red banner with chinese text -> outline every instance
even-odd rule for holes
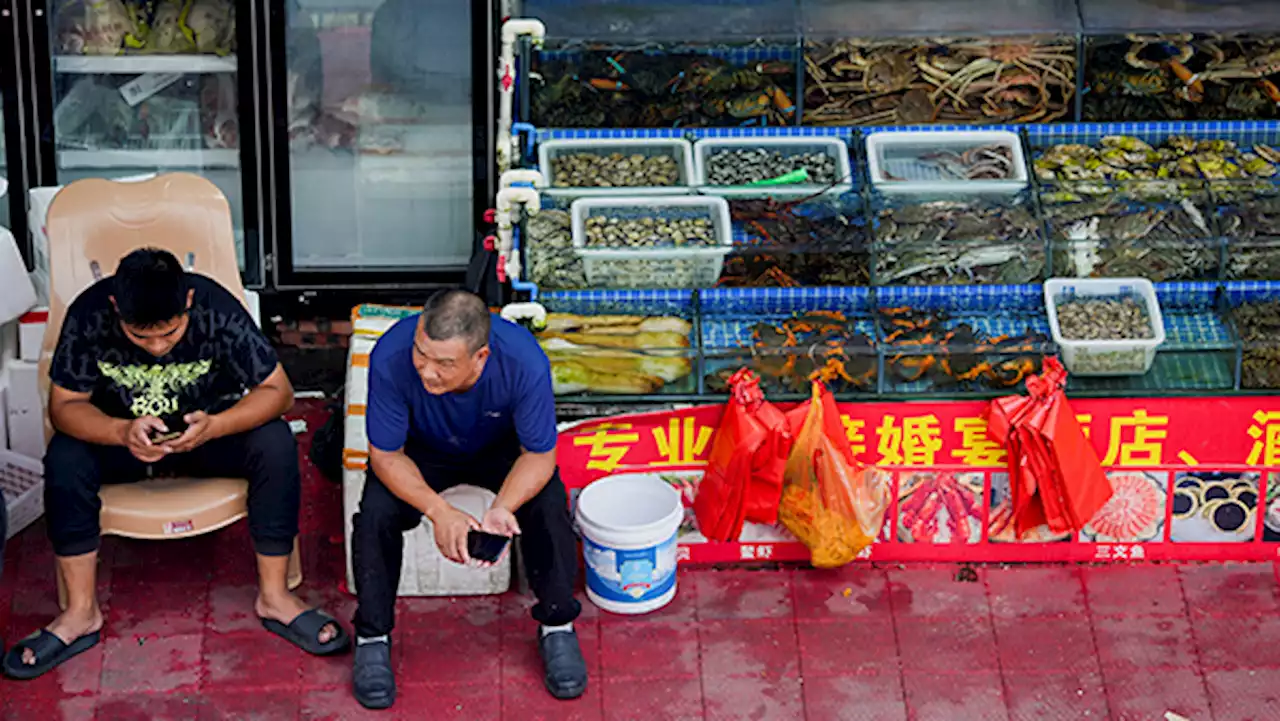
[[[1207,560],[1253,560],[1280,557],[1280,482],[1270,483],[1273,471],[1280,480],[1280,397],[1187,397],[1179,398],[1073,400],[1072,405],[1116,489],[1115,497],[1082,532],[1067,539],[1041,534],[1019,540],[1003,525],[1007,484],[1004,449],[987,437],[982,415],[986,402],[841,403],[842,418],[851,448],[860,461],[881,467],[901,504],[889,509],[883,534],[868,555],[875,560],[1022,561],[1202,559]],[[695,492],[723,406],[701,406],[680,410],[628,415],[580,422],[561,433],[557,453],[562,478],[569,489],[578,489],[604,476],[633,473],[655,474],[685,489],[687,503]],[[681,532],[681,560],[697,562],[752,560],[804,560],[807,551],[777,528],[747,528],[738,543],[707,543],[688,522]],[[904,501],[914,493],[956,493],[973,494],[966,504],[932,503],[927,508],[978,508],[971,517],[919,516],[919,504]],[[937,483],[947,474],[959,483]]]

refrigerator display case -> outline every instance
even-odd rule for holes
[[[492,171],[494,6],[477,0],[422,2],[411,0],[278,0],[266,3],[271,123],[274,146],[271,180],[277,206],[272,221],[274,281],[281,287],[416,286],[458,282],[477,248],[476,229],[495,192]]]
[[[41,185],[61,185],[88,177],[123,179],[164,172],[192,172],[206,177],[223,191],[231,208],[236,235],[237,252],[246,284],[258,288],[263,282],[260,222],[258,151],[254,105],[255,23],[250,4],[221,0],[53,0],[34,7],[29,21],[33,31],[36,85],[35,103],[40,139]]]

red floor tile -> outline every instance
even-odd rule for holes
[[[1069,618],[1039,619],[996,619],[995,626],[1000,666],[1006,673],[1028,671],[1051,672],[1095,672],[1098,668],[1092,631],[1087,618],[1078,616]]]
[[[901,664],[892,619],[888,617],[867,617],[845,620],[800,622],[797,627],[802,671],[807,681],[815,676],[859,674],[864,673],[897,674]]]
[[[920,568],[892,569],[887,572],[893,613],[897,616],[953,618],[987,617],[990,613],[986,589],[982,579],[986,571],[978,568],[979,582],[962,582],[956,580],[957,566],[940,566]]]
[[[204,639],[203,656],[204,664],[203,689],[215,693],[222,693],[226,687],[237,688],[250,687],[272,689],[282,688],[295,689],[300,685],[302,656],[306,653],[277,636],[261,629],[256,632],[241,632],[229,634],[208,633]]]
[[[1232,616],[1241,615],[1280,615],[1280,587],[1277,583],[1275,571],[1271,564],[1259,563],[1214,563],[1210,564],[1186,565],[1180,567],[1180,574],[1186,598],[1192,613]]]
[[[208,694],[208,705],[201,711],[200,721],[280,721],[284,719],[296,719],[300,711],[300,693],[292,689],[276,689],[266,692],[256,686],[242,689],[225,689],[218,693]]]
[[[1166,667],[1192,667],[1198,663],[1194,639],[1189,622],[1183,617],[1166,616],[1162,617],[1118,617],[1094,618],[1093,625],[1100,662],[1104,668],[1137,669],[1154,669]]]
[[[1008,717],[1001,675],[994,671],[968,671],[957,674],[942,674],[926,671],[906,669],[903,676],[909,718],[916,721],[1006,721]]]
[[[214,549],[218,547],[222,535],[235,532],[231,529],[223,529],[203,537],[160,542],[125,539],[110,539],[114,544],[111,572],[113,583],[141,583],[156,582],[180,584],[205,585],[213,578],[213,567]],[[251,555],[243,561],[252,568],[255,563]]]
[[[833,571],[810,569],[799,570],[792,574],[793,601],[796,619],[839,618],[865,616],[888,616],[890,609],[889,589],[887,576],[882,569],[860,565],[856,565]]]
[[[106,638],[101,680],[101,688],[104,693],[165,692],[194,692],[201,679],[202,635],[186,635],[165,637],[129,638]]]
[[[95,717],[95,709],[99,700],[93,696],[70,697],[59,699],[23,696],[0,699],[0,717],[8,721],[86,721]]]
[[[702,721],[703,715],[702,682],[700,678],[646,679],[642,682],[631,679],[614,679],[606,678],[600,682],[603,687],[603,708],[605,721],[653,721],[658,718],[667,721]]]
[[[789,573],[769,571],[729,570],[704,572],[696,575],[698,619],[702,621],[723,619],[789,618],[793,616]]]
[[[1272,721],[1280,715],[1280,669],[1240,669],[1232,671],[1213,670],[1206,673],[1206,683],[1215,721]]]
[[[502,664],[501,673],[503,678],[531,683],[541,682],[544,672],[535,631],[531,626],[527,633],[523,631],[514,634],[510,628],[504,628],[502,636]],[[579,621],[574,624],[581,649],[591,677],[599,677],[601,665],[601,638],[599,624],[588,621]]]
[[[1177,565],[1115,565],[1085,567],[1081,569],[1090,611],[1094,616],[1133,615],[1168,615],[1183,616],[1187,610]]]
[[[501,717],[501,696],[495,693],[492,678],[486,682],[475,682],[467,684],[402,684],[398,690],[398,703],[402,709],[413,711],[419,719],[454,719],[469,721],[498,721]]]
[[[804,705],[801,681],[795,678],[775,678],[771,679],[704,677],[705,719],[712,721],[786,721],[804,718]]]
[[[805,678],[803,683],[806,718],[812,721],[907,721],[907,712],[900,673],[895,673]]]
[[[411,633],[429,631],[444,626],[458,625],[476,627],[495,626],[502,616],[502,596],[480,596],[453,598],[407,598],[398,600],[396,612],[396,629],[402,632]],[[518,614],[519,620],[528,621],[524,614]]]
[[[208,585],[204,583],[168,583],[140,582],[115,579],[112,588],[112,602],[106,624],[107,636],[125,638],[140,636],[165,636],[199,634],[204,631],[208,610]]]
[[[435,631],[427,631],[399,634],[400,656],[397,678],[406,680],[413,679],[420,683],[456,684],[473,682],[477,679],[496,679],[500,677],[502,656],[500,633],[496,624],[486,627],[467,627],[456,623],[439,626]]]
[[[502,718],[507,719],[518,719],[530,721],[601,721],[604,717],[601,684],[589,681],[587,691],[581,698],[568,701],[558,700],[551,696],[542,683],[511,679],[502,682]]]
[[[1049,566],[1040,568],[1028,567],[994,568],[987,571],[986,580],[992,614],[998,618],[1010,618],[1068,616],[1078,617],[1084,606],[1084,588],[1078,569],[1074,567]]]
[[[208,717],[212,705],[210,699],[199,695],[144,693],[133,694],[115,694],[102,697],[96,707],[96,718],[114,721],[187,721]]]
[[[257,597],[257,584],[243,584],[229,585],[213,584],[208,593],[208,629],[213,633],[249,632],[263,629],[261,622],[256,613],[254,605]]]
[[[366,721],[372,717],[374,713],[360,706],[353,696],[350,684],[337,687],[305,691],[300,694],[298,717],[300,721]],[[391,709],[377,712],[377,719],[395,721],[402,719],[424,718],[398,697],[396,703]]]
[[[698,629],[702,672],[703,677],[739,677],[772,678],[797,676],[799,669],[799,656],[795,624],[789,620],[756,619],[748,621],[707,621],[700,624]]]
[[[1004,675],[1010,721],[1082,721],[1088,719],[1104,721],[1110,717],[1101,676],[1095,672],[1075,673],[1048,673],[1034,674],[1022,672],[1010,672],[1006,670]]]
[[[1167,711],[1198,721],[1211,718],[1203,677],[1192,668],[1176,669],[1162,669],[1157,672],[1138,669],[1128,670],[1106,669],[1103,675],[1112,721],[1151,721],[1164,719]]]
[[[1228,669],[1255,667],[1280,667],[1280,625],[1274,617],[1214,617],[1192,618],[1192,630],[1203,669]]]
[[[657,623],[611,624],[602,622],[600,626],[602,671],[607,677],[615,679],[630,678],[642,679],[647,678],[695,677],[700,675],[697,626],[689,624]]]
[[[952,673],[961,673],[967,670],[998,669],[993,628],[988,620],[960,617],[948,621],[899,617],[896,621],[897,636],[904,668]]]

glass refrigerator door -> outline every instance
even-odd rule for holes
[[[247,4],[226,0],[59,0],[46,3],[52,72],[41,127],[52,152],[43,154],[55,175],[44,184],[64,184],[87,177],[122,179],[167,172],[192,172],[208,178],[225,194],[232,212],[241,267],[249,286],[261,284],[260,244],[256,216],[257,174],[252,129],[241,126],[241,99],[253,97],[248,25],[254,21]]]
[[[287,97],[276,99],[276,140],[287,134],[287,160],[277,159],[277,198],[288,197],[289,207],[279,214],[276,243],[278,278],[282,285],[361,286],[375,281],[414,284],[454,277],[468,264],[473,249],[477,199],[484,191],[475,166],[477,129],[473,108],[475,36],[483,40],[489,18],[484,3],[461,0],[282,0],[274,6],[272,41],[284,47],[283,75],[273,69]]]

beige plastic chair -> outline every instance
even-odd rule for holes
[[[46,405],[45,420],[46,439],[54,433],[47,414],[48,370],[65,312],[75,297],[98,279],[112,275],[121,257],[140,247],[162,247],[174,253],[185,266],[214,279],[243,301],[244,293],[236,257],[230,210],[223,193],[207,179],[187,173],[172,173],[138,183],[89,178],[71,183],[58,193],[49,208],[47,226],[50,259],[49,316],[42,347],[39,376]],[[102,487],[101,533],[137,539],[160,540],[186,538],[218,530],[247,516],[247,480],[232,478],[168,478]],[[297,541],[289,561],[288,588],[295,588],[303,582]],[[59,576],[59,599],[65,605],[63,579]]]

